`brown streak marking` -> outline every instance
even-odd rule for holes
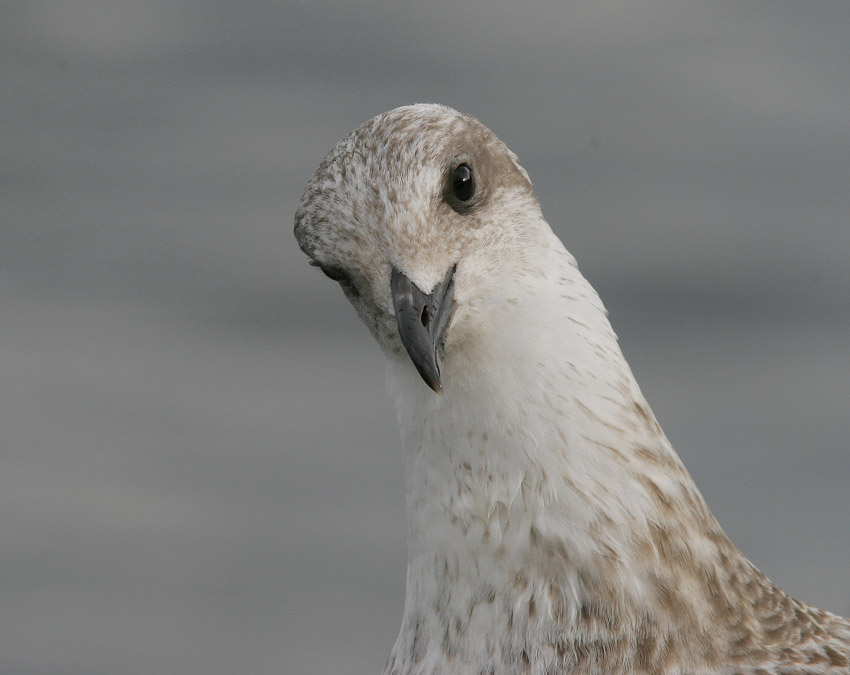
[[[665,453],[654,450],[642,445],[633,448],[632,452],[638,457],[648,464],[667,469],[679,475],[686,473],[684,467],[672,457]]]
[[[596,414],[579,400],[576,399],[575,402],[578,407],[583,410],[588,417],[594,421],[618,433],[622,431],[621,428],[611,424],[607,421]]]
[[[585,435],[582,435],[582,438],[596,445],[609,451],[625,464],[630,464],[630,459],[619,450],[614,447],[591,438]]]
[[[656,503],[666,512],[675,512],[669,495],[664,492],[654,481],[647,477],[641,475],[636,478],[650,493]]]
[[[850,664],[850,658],[846,655],[840,653],[831,647],[825,645],[824,650],[829,658],[831,666],[845,668]]]
[[[450,635],[449,628],[450,627],[446,627],[443,638],[442,643],[442,649],[444,654],[449,662],[452,660],[454,649]]]

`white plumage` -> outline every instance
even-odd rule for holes
[[[296,216],[295,236],[312,261],[338,282],[389,358],[388,385],[396,408],[404,452],[409,544],[406,602],[401,630],[385,670],[388,674],[713,673],[850,673],[850,621],[791,599],[752,566],[724,535],[655,419],[623,357],[601,301],[541,215],[527,175],[504,144],[476,120],[439,105],[416,105],[390,111],[367,122],[336,145],[312,177]]]

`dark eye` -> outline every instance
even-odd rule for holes
[[[314,266],[319,268],[326,276],[332,280],[337,282],[350,283],[350,276],[341,268],[329,265],[319,263],[318,261],[310,260],[309,263]]]
[[[470,166],[464,163],[457,166],[454,170],[452,177],[452,190],[455,198],[462,202],[466,202],[470,200],[474,194],[475,186],[474,178]]]

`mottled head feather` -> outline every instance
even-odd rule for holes
[[[343,289],[382,346],[393,351],[399,347],[392,322],[392,309],[386,281],[394,265],[426,292],[442,279],[448,267],[464,259],[457,283],[467,289],[473,281],[463,277],[499,275],[501,265],[512,258],[493,254],[515,247],[515,240],[535,235],[534,228],[541,218],[528,176],[505,145],[494,134],[475,119],[440,105],[421,104],[398,108],[371,119],[337,143],[310,179],[295,218],[295,234],[300,246],[317,265],[344,274]],[[453,169],[463,162],[473,167],[477,191],[471,202],[460,211],[447,194]],[[504,227],[503,218],[511,209],[524,217],[512,219],[511,227]],[[455,320],[463,322],[463,311]]]

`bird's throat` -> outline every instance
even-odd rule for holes
[[[690,639],[704,651],[691,656],[706,663],[712,650],[723,651],[706,628],[725,606],[744,604],[729,575],[762,581],[723,535],[636,388],[619,387],[629,395],[577,398],[560,410],[552,401],[523,398],[501,408],[495,400],[460,399],[449,389],[443,397],[396,397],[405,453],[409,534],[409,559],[404,621],[390,664],[413,658],[434,659],[434,673],[460,662],[478,663],[497,653],[502,662],[521,664],[531,653],[552,664],[592,662],[604,670],[605,653],[627,653],[634,662],[653,662],[672,640]],[[651,635],[642,646],[634,645],[634,635]]]

